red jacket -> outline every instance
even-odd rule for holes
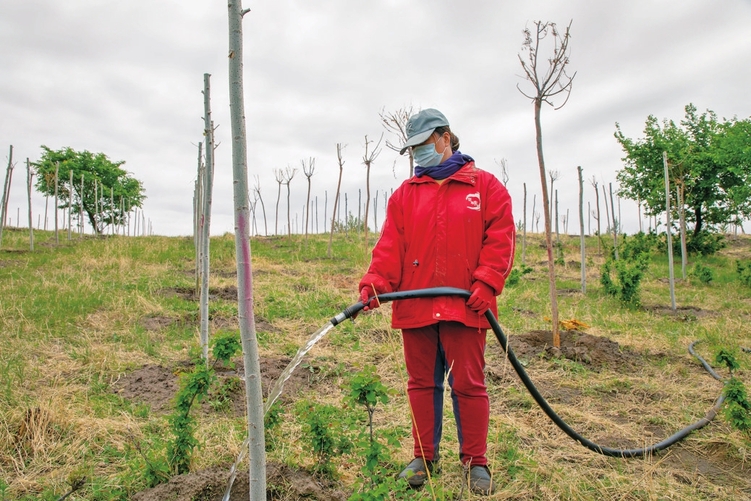
[[[493,288],[496,295],[500,294],[513,264],[515,241],[515,228],[510,197],[505,187],[491,174],[475,167],[474,162],[469,162],[440,184],[428,176],[409,178],[389,198],[386,219],[380,237],[373,250],[370,267],[358,286],[372,285],[378,293],[445,286],[468,290],[474,281],[481,280]],[[421,327],[443,321],[456,321],[470,327],[489,328],[486,318],[466,307],[465,299],[457,297],[439,297],[396,301],[393,305],[392,327],[400,329]],[[497,306],[494,301],[490,309],[497,317]]]

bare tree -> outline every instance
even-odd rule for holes
[[[503,157],[500,161],[496,160],[496,163],[500,166],[501,170],[501,180],[503,184],[503,185],[507,187],[507,184],[509,180],[509,176],[507,168],[507,159]]]
[[[581,271],[581,283],[582,293],[586,293],[586,270],[585,247],[584,218],[583,200],[584,196],[583,171],[581,166],[577,166],[579,185],[579,209],[580,231],[580,255],[581,263],[580,267]]]
[[[534,87],[534,93],[527,94],[517,85],[518,90],[533,102],[536,136],[536,144],[542,189],[543,205],[546,211],[545,222],[546,243],[547,247],[553,342],[555,347],[560,347],[560,338],[554,262],[549,209],[549,200],[546,182],[546,174],[542,143],[541,121],[540,116],[543,102],[553,106],[552,99],[560,95],[565,96],[565,100],[557,109],[565,105],[570,95],[575,74],[569,77],[565,71],[569,61],[570,22],[563,35],[559,33],[555,23],[535,21],[535,34],[528,28],[523,29],[524,39],[522,49],[528,56],[526,61],[519,54],[519,59],[527,79]],[[553,55],[547,59],[548,67],[543,75],[538,72],[538,59],[540,44],[550,34],[553,38]]]
[[[260,362],[254,318],[252,268],[249,229],[249,213],[247,163],[247,146],[243,82],[243,47],[242,18],[250,9],[243,9],[241,0],[228,0],[229,34],[229,73],[234,205],[235,225],[235,237],[238,295],[238,314],[245,372],[245,378],[249,463],[249,496],[251,500],[266,500],[266,464],[264,426],[264,410],[260,371]],[[229,492],[224,496],[229,499]]]
[[[553,195],[557,192],[554,189],[554,183],[559,177],[559,171],[548,171],[548,176],[550,180],[549,194]],[[550,202],[550,206],[548,209],[551,216],[551,221],[553,220],[554,208],[554,201],[552,198]],[[555,218],[557,221],[557,216]],[[557,234],[557,229],[556,232]]]
[[[205,155],[205,166],[203,170],[200,224],[201,234],[200,238],[201,250],[200,256],[201,260],[200,314],[200,338],[203,358],[207,368],[209,364],[209,291],[210,259],[210,229],[214,171],[214,128],[211,116],[210,93],[210,74],[205,73],[203,94],[204,100],[204,134],[206,146]]]
[[[364,241],[366,249],[368,248],[368,222],[370,199],[370,170],[372,164],[381,152],[380,145],[383,138],[383,133],[379,140],[369,153],[369,145],[374,141],[369,141],[367,135],[365,135],[365,152],[363,156],[363,163],[366,167],[366,193],[365,212],[363,224],[364,234]]]
[[[267,220],[264,203],[262,199],[260,184],[260,179],[258,175],[255,175],[255,184],[253,190],[255,194],[255,198],[261,203],[262,212],[264,221],[264,235],[268,236]]]
[[[599,192],[598,183],[594,175],[590,181],[590,183],[594,189],[596,196],[596,215],[592,214],[597,223],[597,236],[598,250],[598,254],[601,254],[601,249],[600,238],[601,232],[600,217],[600,213]]]
[[[311,179],[314,173],[315,169],[315,158],[310,157],[308,161],[307,166],[305,160],[301,160],[302,168],[303,172],[307,179],[308,185],[306,204],[305,217],[305,239],[307,242],[308,234],[308,230],[310,210],[310,201],[311,183]]]
[[[287,166],[284,172],[283,184],[285,184],[287,188],[287,215],[288,223],[287,227],[288,231],[288,236],[292,237],[291,236],[291,222],[290,199],[290,184],[296,173],[297,169]]]
[[[523,223],[522,246],[522,265],[525,265],[526,251],[526,243],[527,221],[527,190],[526,183],[523,183]]]
[[[406,126],[410,117],[414,114],[412,105],[408,107],[400,108],[393,112],[387,112],[383,108],[379,114],[384,129],[397,137],[399,144],[394,144],[387,140],[385,145],[390,149],[396,151],[400,151],[403,145],[407,140],[407,135]],[[408,148],[407,152],[410,166],[409,177],[412,177],[414,173],[414,160],[412,150]]]
[[[30,246],[30,251],[34,252],[34,235],[33,230],[32,207],[32,182],[34,174],[29,160],[27,157],[26,161],[27,173],[27,184],[28,206],[28,215]]]
[[[609,183],[610,201],[613,224],[612,232],[613,230],[614,250],[614,254],[615,260],[619,260],[618,247],[618,241],[617,237],[619,226],[620,221],[615,217],[615,208],[613,198],[612,183]]]
[[[671,300],[671,307],[673,311],[677,310],[675,294],[674,263],[672,240],[671,208],[670,199],[669,165],[666,151],[663,151],[664,176],[665,182],[666,210],[666,228],[667,246],[669,261],[669,285]]]
[[[281,187],[284,181],[284,171],[275,168],[274,171],[275,179],[278,184],[278,195],[276,203],[275,214],[275,235],[279,235],[278,228],[278,211],[281,193]]]
[[[0,205],[0,247],[2,244],[2,239],[3,229],[6,223],[7,213],[12,176],[12,172],[15,164],[13,164],[13,145],[10,146],[9,158],[6,173],[2,198]]]

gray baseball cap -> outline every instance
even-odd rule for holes
[[[403,155],[408,148],[419,145],[426,141],[438,127],[449,126],[449,122],[441,112],[435,109],[429,108],[419,112],[411,117],[410,117],[406,126],[407,140],[400,151]]]

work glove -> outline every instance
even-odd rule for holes
[[[494,290],[489,285],[479,280],[474,282],[470,288],[471,296],[467,301],[467,305],[471,310],[476,312],[481,315],[482,315],[488,310],[495,299]]]
[[[379,301],[373,296],[377,296],[374,290],[371,286],[367,285],[361,289],[360,293],[361,301],[365,306],[362,311],[368,311],[379,307],[380,305]]]

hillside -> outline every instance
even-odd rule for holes
[[[56,247],[51,232],[36,232],[36,251],[28,252],[27,231],[6,229],[0,254],[0,474],[0,499],[56,500],[80,480],[82,486],[68,500],[220,499],[228,469],[240,451],[245,431],[241,357],[217,369],[218,380],[207,399],[196,407],[198,445],[188,474],[148,490],[147,464],[160,461],[170,437],[169,417],[181,374],[190,372],[200,352],[197,339],[199,321],[192,239],[160,237],[64,239]],[[667,259],[653,250],[642,285],[640,306],[629,306],[606,294],[598,281],[603,258],[594,237],[587,238],[587,294],[580,293],[579,237],[563,237],[564,265],[558,267],[560,318],[581,331],[564,331],[562,350],[551,349],[546,264],[540,235],[530,235],[525,253],[529,272],[499,298],[499,317],[510,343],[543,395],[571,426],[598,444],[621,448],[639,448],[657,442],[704,416],[723,389],[686,350],[697,339],[697,351],[726,378],[729,372],[713,362],[721,347],[734,351],[741,368],[734,374],[751,388],[751,355],[739,349],[751,347],[751,289],[738,280],[736,260],[751,260],[751,237],[726,237],[727,246],[712,256],[690,258],[690,270],[697,262],[711,270],[714,279],[706,285],[694,276],[676,282],[677,312],[671,310],[667,282]],[[500,489],[491,499],[751,499],[751,438],[732,428],[722,415],[666,452],[639,459],[608,458],[588,451],[562,433],[534,403],[509,364],[495,338],[488,333],[486,378],[491,404],[489,459]],[[390,392],[388,404],[378,404],[373,420],[380,436],[390,435],[402,445],[388,445],[393,473],[411,459],[410,423],[400,332],[390,329],[389,304],[337,327],[315,345],[285,387],[267,435],[269,486],[274,499],[346,499],[362,481],[363,455],[357,445],[332,455],[329,476],[323,474],[310,442],[309,417],[330,407],[337,410],[330,426],[337,437],[355,437],[365,426],[364,411],[344,403],[354,376],[371,365]],[[359,236],[336,235],[333,260],[326,258],[327,235],[254,238],[252,244],[256,323],[261,354],[263,386],[267,390],[309,336],[357,298],[357,284],[369,261]],[[211,333],[237,331],[234,236],[226,235],[211,239]],[[435,488],[408,494],[408,499],[455,499],[463,489],[449,391],[446,390],[442,473],[434,478]],[[247,499],[247,480],[239,478],[233,499]],[[517,248],[517,267],[521,266],[521,243]]]

